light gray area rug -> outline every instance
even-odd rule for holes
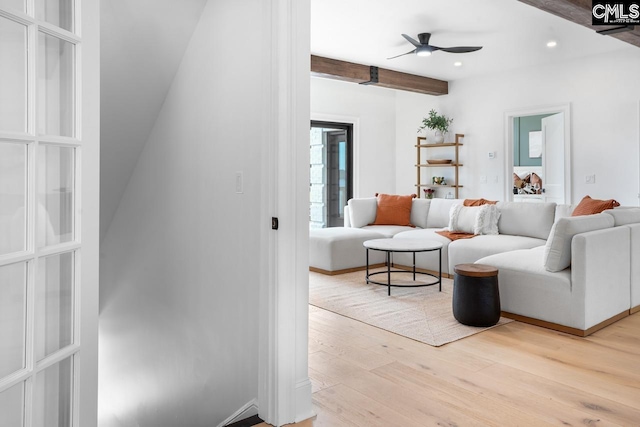
[[[387,296],[387,287],[373,284],[366,284],[364,270],[340,275],[330,276],[310,271],[310,304],[397,334],[437,347],[492,328],[466,326],[456,321],[452,312],[453,279],[443,279],[442,292],[438,292],[438,285],[418,288],[391,288],[391,296]],[[411,274],[392,275],[392,283],[411,280]],[[386,283],[386,275],[377,275],[373,279]],[[495,327],[513,321],[502,317]],[[417,280],[431,280],[426,276],[419,276]]]

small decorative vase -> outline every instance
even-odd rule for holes
[[[433,199],[434,195],[434,193],[427,193],[426,196],[427,199]]]
[[[434,139],[434,143],[439,144],[443,143],[444,141],[444,134],[441,132],[437,130],[435,132]]]

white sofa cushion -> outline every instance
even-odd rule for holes
[[[640,208],[618,208],[614,209],[609,209],[602,212],[613,216],[615,226],[618,226],[631,224],[640,223]]]
[[[429,213],[431,201],[430,199],[423,199],[413,198],[412,203],[410,221],[411,224],[417,227],[423,228],[427,228],[427,221]]]
[[[500,212],[500,217],[498,223],[499,233],[504,234],[537,238],[546,240],[548,237],[554,222],[555,213],[556,207],[556,203],[533,203],[511,202],[499,202],[497,206]]]
[[[558,219],[567,217],[571,217],[571,216],[576,205],[563,204],[559,204],[556,206],[555,213],[555,221],[557,222]]]
[[[449,224],[451,207],[463,203],[463,199],[447,199],[435,198],[431,200],[427,222],[427,228],[446,228]]]
[[[482,235],[467,239],[461,239],[453,241],[449,245],[449,252],[448,256],[449,262],[449,270],[452,271],[455,265],[475,262],[479,259],[491,255],[510,251],[544,246],[546,242],[544,240],[530,237],[506,235]]]
[[[613,227],[615,222],[611,215],[603,214],[596,214],[573,217],[560,218],[553,226],[545,247],[543,263],[545,268],[549,271],[554,272],[562,271],[571,265],[571,242],[575,234]],[[598,260],[593,261],[598,263]]]
[[[402,232],[412,230],[416,228],[408,226],[388,225],[372,225],[370,226],[365,226],[361,228],[364,230],[373,231],[383,235],[385,238],[389,238],[393,237],[397,234]]]
[[[366,250],[363,245],[365,240],[384,238],[385,236],[372,230],[364,230],[359,228],[337,227],[314,229],[309,230],[309,265],[314,268],[326,271],[335,271],[366,266]],[[385,261],[385,253],[378,251],[370,251],[369,258],[370,264],[381,263]]]
[[[375,222],[377,210],[377,198],[372,197],[370,198],[364,198],[350,199],[348,203],[351,227],[360,228]]]

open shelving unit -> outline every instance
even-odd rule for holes
[[[426,143],[426,137],[417,137],[417,144],[415,145],[417,152],[417,160],[416,164],[417,176],[417,181],[416,185],[418,197],[422,197],[422,188],[453,188],[456,200],[459,196],[459,188],[463,188],[459,183],[458,167],[464,166],[459,161],[459,147],[463,145],[460,140],[465,134],[455,134],[455,142],[443,143],[438,144],[432,143]],[[454,168],[454,178],[453,182],[445,185],[441,185],[430,183],[422,183],[423,174],[421,173],[424,167],[428,173],[429,168]],[[444,148],[445,147],[453,147],[455,153],[451,163],[445,164],[430,164],[425,161],[429,160],[428,154],[430,149]],[[422,153],[423,149],[425,151],[424,156],[424,164]],[[430,178],[432,174],[425,174]]]

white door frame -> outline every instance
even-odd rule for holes
[[[263,135],[261,210],[262,217],[261,256],[259,371],[258,405],[260,417],[270,424],[277,426],[300,421],[313,416],[311,401],[311,384],[308,377],[308,252],[309,188],[310,59],[309,44],[310,0],[272,0],[264,3],[264,13],[271,18],[265,29],[266,46],[270,47],[264,63],[271,64],[270,69],[264,71],[269,88],[267,99],[262,100],[265,112],[261,129],[269,129],[269,135]],[[272,216],[279,219],[279,230],[272,230]]]
[[[571,165],[571,114],[570,103],[565,104],[551,105],[506,111],[504,117],[504,124],[505,134],[504,139],[505,155],[504,172],[505,170],[504,201],[513,201],[512,185],[513,163],[513,119],[517,117],[546,114],[560,113],[564,113],[564,192],[565,204],[572,204]]]

